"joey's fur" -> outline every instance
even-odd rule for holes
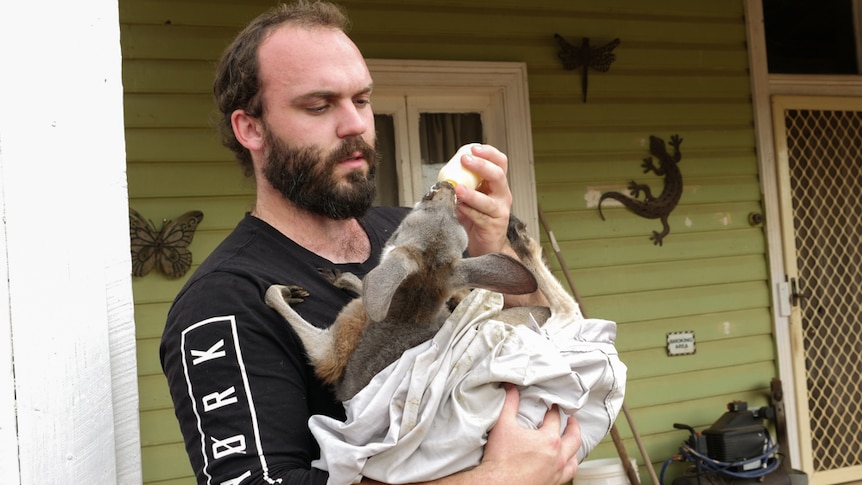
[[[380,263],[361,282],[361,297],[349,302],[329,329],[320,329],[303,320],[289,305],[309,296],[301,287],[273,285],[266,293],[266,302],[286,319],[302,340],[316,373],[320,379],[334,386],[336,397],[341,400],[350,399],[369,382],[373,376],[400,357],[404,351],[434,336],[451,312],[446,302],[454,295],[464,289],[478,287],[509,294],[522,294],[536,292],[537,282],[531,271],[513,258],[497,253],[465,258],[463,254],[467,246],[467,234],[456,218],[454,188],[446,181],[435,185],[404,219],[383,250]],[[359,281],[345,276],[341,283],[358,290]]]
[[[575,319],[583,318],[579,306],[553,274],[545,261],[541,245],[536,240],[529,236],[525,224],[515,217],[511,215],[507,233],[507,239],[521,262],[534,276],[537,282],[538,288],[548,301],[550,307],[514,307],[503,310],[499,319],[511,324],[525,324],[530,315],[535,318],[538,324],[547,332],[552,335]]]

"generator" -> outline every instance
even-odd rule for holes
[[[746,402],[735,401],[728,404],[728,411],[721,416],[711,427],[702,432],[706,442],[706,454],[711,458],[720,462],[728,463],[731,471],[742,472],[764,468],[767,464],[763,460],[766,454],[774,454],[769,432],[763,424],[763,420],[775,418],[771,408],[765,407],[749,410]]]
[[[727,406],[727,411],[708,428],[698,433],[693,427],[675,422],[674,428],[689,431],[689,438],[684,441],[679,453],[666,461],[662,469],[662,479],[668,464],[674,461],[687,462],[691,465],[685,475],[674,479],[673,485],[698,485],[721,483],[768,483],[776,485],[790,484],[790,479],[787,474],[780,471],[781,461],[778,451],[778,444],[773,441],[763,420],[775,418],[774,408],[768,407],[749,409],[747,403],[742,401],[732,401]]]

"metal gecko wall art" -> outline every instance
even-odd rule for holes
[[[559,46],[558,56],[562,62],[565,69],[570,70],[581,69],[582,100],[586,103],[587,93],[589,68],[602,72],[607,72],[616,58],[612,51],[620,44],[620,39],[616,38],[602,46],[591,46],[589,37],[583,37],[580,46],[569,43],[565,38],[558,34],[553,34]]]
[[[657,197],[653,195],[649,186],[645,184],[640,184],[632,180],[628,186],[631,197],[612,191],[603,193],[600,197],[598,205],[598,210],[602,220],[606,220],[602,212],[602,202],[607,199],[612,199],[621,203],[630,211],[639,216],[650,219],[660,219],[663,227],[662,232],[654,231],[650,238],[655,245],[662,246],[664,238],[670,233],[668,217],[677,205],[682,195],[683,189],[683,178],[679,166],[681,155],[679,148],[683,139],[677,135],[671,135],[669,144],[674,148],[673,154],[668,153],[664,140],[655,136],[650,136],[650,153],[659,161],[657,166],[652,157],[647,157],[642,161],[643,173],[653,172],[657,175],[663,177],[664,186],[662,191]],[[642,191],[645,197],[643,201],[638,199]]]

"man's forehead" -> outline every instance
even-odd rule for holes
[[[294,26],[282,26],[277,29],[261,44],[258,54],[261,78],[265,85],[271,83],[290,83],[300,88],[307,82],[306,89],[335,92],[344,89],[346,84],[353,84],[352,89],[364,89],[372,83],[363,57],[356,46],[342,31],[332,28],[302,28]]]
[[[358,58],[364,61],[357,47],[345,33],[338,29],[322,27],[314,27],[310,28],[285,25],[274,30],[261,44],[258,50],[258,58],[263,63],[293,61],[297,63],[299,68],[312,66],[326,62],[344,62]]]

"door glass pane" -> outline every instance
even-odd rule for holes
[[[421,113],[419,122],[421,161],[421,168],[423,187],[429,188],[437,181],[437,174],[442,167],[461,146],[468,143],[484,141],[481,117],[480,113]]]
[[[802,74],[856,74],[860,72],[857,63],[856,45],[858,36],[855,31],[853,0],[834,0],[817,2],[809,0],[764,0],[763,6],[768,64],[768,72],[773,73]]]
[[[398,180],[395,153],[395,132],[393,115],[374,115],[377,139],[376,146],[380,158],[376,174],[377,193],[374,204],[376,206],[399,206],[398,195]]]

